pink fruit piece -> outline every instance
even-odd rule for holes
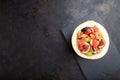
[[[101,49],[97,47],[93,47],[93,53],[95,54],[101,51]]]
[[[100,39],[102,40],[100,41],[98,46],[99,48],[103,48],[105,45],[105,40],[104,39]]]
[[[89,35],[91,33],[91,29],[89,28],[90,29],[86,29],[84,33],[87,35]]]
[[[82,53],[86,53],[89,52],[90,48],[90,45],[88,43],[84,43],[83,45],[83,43],[79,45],[78,48]]]
[[[84,44],[84,42],[85,44],[84,39],[80,38],[81,39],[77,39],[78,46],[79,45]]]
[[[99,40],[95,39],[94,39],[90,41],[90,43],[93,47],[97,47],[99,44]]]

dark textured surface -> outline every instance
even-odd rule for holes
[[[120,52],[119,46],[120,42],[119,38],[120,32],[119,34],[120,28],[119,29],[120,19],[120,8],[119,10],[120,5],[120,1],[118,0],[75,0],[77,1],[71,0],[0,0],[0,80],[10,80],[8,79],[17,80],[84,80],[82,75],[73,57],[73,53],[71,55],[67,45],[63,39],[60,33],[60,29],[67,26],[67,25],[84,16],[94,11],[98,12],[98,13],[103,20],[103,21],[106,27],[107,26],[111,27],[109,32],[113,41],[117,47]],[[116,80],[120,77],[116,76],[118,77],[113,77],[111,78],[116,78]],[[120,74],[118,70],[117,74]]]

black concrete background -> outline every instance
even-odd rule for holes
[[[119,6],[120,2],[119,0],[0,0],[0,80],[11,80],[9,79],[16,80],[84,80],[84,78],[81,72],[74,59],[73,54],[70,54],[70,50],[69,50],[67,45],[61,35],[60,30],[61,28],[65,27],[76,20],[94,11],[96,11],[104,22],[105,26],[109,26],[110,30],[109,33],[114,42],[120,52],[119,46],[120,48],[120,36],[119,38],[120,32],[120,27],[119,29],[120,21],[120,8],[119,10],[120,4]],[[120,79],[119,75],[120,71],[119,71],[114,76],[107,79]]]

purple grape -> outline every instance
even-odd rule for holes
[[[88,29],[90,29],[90,27],[86,27],[84,28],[80,31],[84,32]]]

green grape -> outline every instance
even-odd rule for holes
[[[84,38],[85,43],[86,42],[89,42],[91,40],[88,38]]]
[[[101,33],[99,30],[99,36],[102,37],[103,37],[102,31]]]
[[[90,47],[90,52],[94,53],[93,52],[92,46],[90,46]]]
[[[92,52],[87,52],[86,55],[88,56],[92,56],[93,55]]]

